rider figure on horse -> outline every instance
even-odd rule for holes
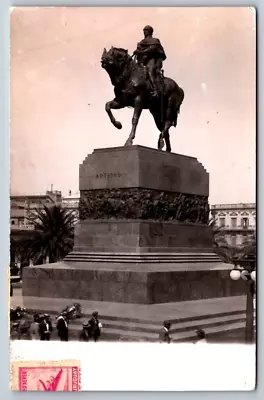
[[[148,25],[143,28],[144,35],[144,39],[139,42],[136,49],[133,54],[137,56],[137,60],[139,64],[144,66],[147,70],[152,86],[152,96],[157,97],[159,91],[157,82],[158,78],[161,74],[162,65],[166,57],[164,50],[161,44],[159,39],[153,37],[153,28]]]

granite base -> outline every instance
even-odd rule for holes
[[[32,296],[115,302],[143,304],[152,304],[225,297],[231,296],[244,295],[246,288],[246,283],[241,280],[235,282],[230,279],[229,274],[231,267],[226,264],[218,263],[204,263],[174,264],[128,264],[92,263],[78,263],[61,262],[52,264],[25,268],[23,274],[23,296]]]

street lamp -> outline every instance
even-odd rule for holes
[[[235,281],[240,279],[240,278],[247,282],[247,291],[246,312],[246,318],[245,339],[246,343],[253,343],[254,339],[254,298],[256,275],[255,266],[255,262],[250,262],[247,258],[240,262],[240,266],[235,266],[235,268],[230,271],[230,278]]]

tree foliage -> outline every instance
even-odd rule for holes
[[[74,241],[74,224],[76,220],[75,213],[71,210],[61,207],[61,205],[54,204],[50,206],[45,206],[41,209],[35,209],[28,219],[34,224],[35,228],[32,232],[32,236],[25,241],[24,247],[29,259],[32,259],[34,264],[43,263],[47,258],[50,263],[56,262],[61,260],[72,250]]]
[[[256,262],[256,235],[251,235],[247,237],[247,238],[241,245],[233,246],[229,244],[226,237],[226,233],[223,230],[219,229],[217,230],[213,230],[213,247],[214,251],[219,257],[223,262],[231,264],[238,265],[246,262],[249,260],[254,263]]]

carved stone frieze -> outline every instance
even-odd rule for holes
[[[175,193],[139,188],[125,188],[123,189],[104,189],[81,191],[79,207],[80,219],[130,219],[159,220],[163,221],[170,220],[177,220],[183,222],[189,222],[207,224],[209,217],[209,211],[208,198],[205,196],[191,195],[179,193]]]

